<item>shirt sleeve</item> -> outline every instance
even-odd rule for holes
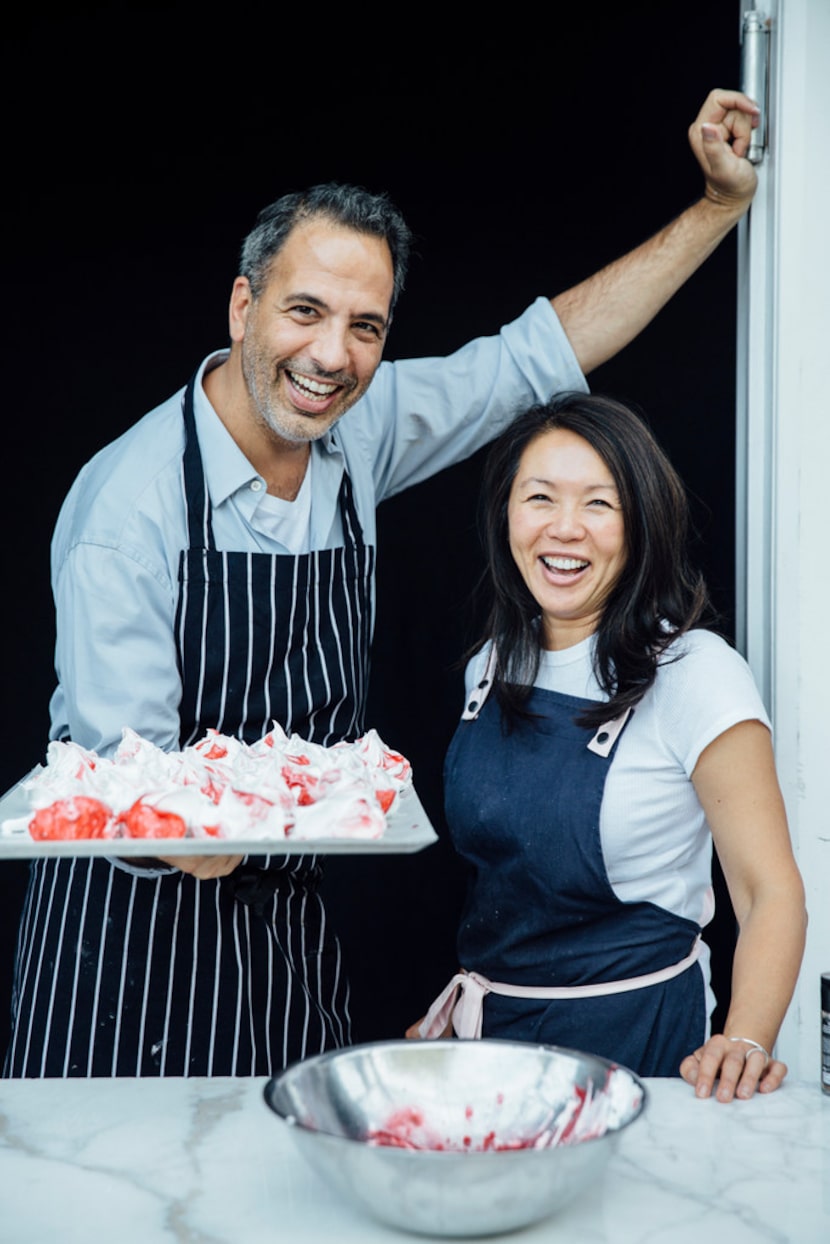
[[[120,741],[123,729],[129,726],[166,751],[179,747],[179,706],[181,691],[174,637],[175,604],[171,583],[120,549],[85,542],[76,544],[66,555],[53,578],[56,613],[56,670],[60,684],[52,701],[50,738],[66,737],[101,754],[111,754]]]
[[[466,458],[494,438],[509,421],[527,407],[565,390],[587,391],[588,386],[565,333],[548,299],[540,297],[516,320],[491,337],[478,338],[447,357],[415,359],[381,364],[366,396],[348,417],[372,460],[377,500],[383,500]]]
[[[669,649],[669,659],[661,664],[658,677],[660,681],[659,712],[660,733],[689,778],[692,774],[703,750],[724,732],[743,721],[758,720],[771,730],[770,721],[750,668],[744,658],[724,640],[713,632],[692,631]]]

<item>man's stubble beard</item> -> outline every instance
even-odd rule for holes
[[[243,339],[241,355],[241,368],[252,412],[257,422],[272,434],[289,443],[296,444],[321,439],[359,399],[365,390],[358,391],[358,385],[349,377],[345,377],[340,373],[333,374],[322,371],[316,364],[292,359],[279,362],[273,379],[273,363],[258,349]],[[286,408],[274,395],[278,393],[281,373],[286,370],[294,370],[325,382],[351,384],[351,389],[345,389],[338,397],[336,415],[324,413],[319,416]]]

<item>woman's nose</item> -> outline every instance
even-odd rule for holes
[[[584,525],[577,507],[568,505],[560,505],[555,508],[548,521],[547,526],[549,534],[563,540],[580,538],[584,533]]]

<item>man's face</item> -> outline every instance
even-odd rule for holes
[[[295,227],[272,262],[266,284],[259,297],[254,300],[246,277],[236,279],[231,299],[231,337],[241,345],[242,371],[255,418],[287,442],[318,440],[366,390],[379,363],[389,323],[389,311],[393,289],[393,266],[388,244],[382,239],[362,234],[320,218]]]

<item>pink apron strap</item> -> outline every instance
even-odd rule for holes
[[[462,972],[456,974],[430,1007],[419,1028],[420,1037],[427,1039],[441,1038],[451,1018],[455,1034],[460,1038],[481,1038],[483,998],[490,990],[490,982],[478,974]]]
[[[657,971],[635,977],[589,985],[564,987],[538,987],[515,985],[490,981],[478,973],[457,973],[430,1007],[419,1028],[420,1037],[427,1039],[441,1038],[451,1018],[455,1035],[465,1038],[481,1038],[483,999],[490,991],[500,995],[532,999],[565,1000],[579,998],[604,996],[647,987],[664,982],[682,973],[697,961],[701,952],[701,938],[697,937],[690,953],[684,959]]]

